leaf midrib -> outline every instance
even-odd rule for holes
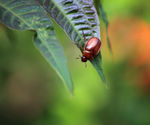
[[[55,56],[51,50],[48,46],[47,42],[44,41],[46,40],[42,40],[40,39],[44,45],[47,45],[45,46],[49,49],[48,50],[51,54],[56,63],[56,64],[58,67],[59,71],[62,71],[61,68],[60,68],[58,63],[56,62],[58,62],[56,58],[55,57]],[[42,37],[40,34],[42,33],[39,33],[43,31],[41,30],[40,29],[38,33],[40,36],[41,39]],[[63,73],[60,74],[63,75]],[[63,76],[62,79],[64,79]],[[58,73],[59,75],[59,72]]]
[[[22,17],[18,15],[10,9],[8,9],[10,8],[4,5],[6,4],[2,4],[0,1],[0,5],[7,10],[13,14],[17,17],[25,24],[30,28],[31,28],[35,29],[31,26],[33,25],[29,25],[31,24],[26,22],[28,21],[26,21],[22,18],[20,18]],[[43,12],[44,10],[47,15],[47,12],[42,5],[40,5],[38,1],[34,0],[32,0],[36,3],[34,4],[38,4],[43,10]],[[49,18],[50,20],[50,17]]]
[[[64,11],[60,8],[58,7],[54,0],[51,1],[54,3],[54,4],[60,11],[64,16],[65,14],[65,17],[67,20],[72,26],[72,27],[76,27],[75,26],[72,22],[73,21],[70,21],[67,17],[66,13],[64,13]],[[77,32],[78,36],[80,36],[80,37],[82,41],[83,37],[81,35],[78,31],[78,30],[75,29],[77,28],[73,28],[73,30]],[[64,32],[68,35],[66,31]],[[58,24],[57,21],[56,23]],[[63,29],[62,26],[61,28]],[[70,37],[69,38],[72,40]]]
[[[69,86],[70,81],[71,83],[72,85],[72,83],[69,79],[69,82],[66,81],[68,81],[62,72],[62,71],[58,63],[56,62],[58,62],[56,58],[55,57],[55,56],[51,50],[49,47],[47,47],[49,52],[50,52],[53,58],[55,61],[59,71],[55,70],[57,72],[59,76],[63,81],[64,82],[68,83],[67,86]],[[47,42],[46,42],[42,40],[41,40],[44,45],[47,46],[48,46]],[[52,65],[53,68],[56,69],[56,67]],[[51,52],[52,52],[52,53],[51,53]]]
[[[22,18],[10,9],[6,6],[5,5],[5,4],[0,3],[1,6],[10,12],[17,17],[23,22],[24,22],[24,25],[25,23],[28,27],[32,27],[32,26],[28,24],[30,23],[28,23]]]

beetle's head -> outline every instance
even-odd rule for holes
[[[87,58],[84,56],[82,56],[81,59],[82,62],[87,62]]]

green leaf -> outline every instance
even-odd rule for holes
[[[92,65],[94,66],[97,71],[103,82],[103,83],[107,85],[106,83],[106,79],[101,65],[101,54],[97,55],[99,56],[96,56],[94,60],[91,60]]]
[[[84,33],[87,39],[88,39],[93,36],[98,37],[100,40],[100,35],[99,22],[97,14],[92,0],[84,1],[86,0],[48,0],[42,1],[44,0],[38,0],[40,4],[44,6],[44,7],[52,18],[56,21],[57,25],[58,23],[74,43],[75,42],[78,46],[79,46],[85,43],[84,42],[82,31],[84,31]]]
[[[95,8],[93,4],[93,0],[0,0],[0,21],[4,24],[11,28],[17,29],[20,30],[33,30],[37,31],[38,38],[41,44],[39,45],[41,46],[45,46],[47,49],[48,54],[50,55],[55,52],[53,46],[47,46],[49,45],[47,41],[43,41],[44,39],[48,41],[54,37],[54,34],[52,35],[53,37],[48,36],[49,32],[43,30],[46,28],[51,27],[52,27],[52,24],[50,19],[49,16],[53,18],[62,28],[70,38],[79,47],[84,46],[84,40],[82,32],[83,31],[85,35],[87,40],[92,37],[98,37],[100,40],[100,32],[98,16]],[[60,76],[67,84],[67,85],[71,90],[70,82],[71,84],[70,76],[67,69],[66,65],[62,65],[58,66],[58,62],[59,62],[64,59],[57,60],[57,65],[53,62],[52,61],[45,51],[41,50],[40,47],[39,47],[39,48],[43,54],[47,59],[53,66],[56,71]],[[101,66],[101,58],[98,56],[91,61],[91,62],[94,66],[102,80],[104,79],[104,75],[100,75],[100,71],[103,72]],[[65,73],[64,75],[61,68],[65,69]],[[56,41],[56,37],[55,40],[53,41]]]
[[[52,23],[49,16],[48,16],[47,12],[43,6],[39,4],[39,1],[35,0],[0,0],[0,21],[4,24],[11,28],[19,30],[34,30],[37,32],[37,36],[35,39],[35,44],[36,46],[41,52],[47,60],[52,66],[61,78],[66,84],[66,85],[71,92],[73,91],[73,87],[71,77],[68,69],[66,60],[62,46],[58,43],[57,39],[52,27]],[[48,28],[49,28],[49,30],[45,29]]]
[[[43,5],[49,14],[56,22],[66,33],[75,44],[77,44],[78,47],[84,46],[84,38],[82,32],[83,30],[85,37],[86,35],[86,40],[87,40],[92,37],[98,37],[100,40],[100,34],[99,21],[97,13],[95,8],[93,4],[93,0],[49,0],[45,0],[43,3],[43,0],[39,0],[41,5]],[[105,77],[103,71],[101,67],[101,61],[100,54],[101,56],[100,52],[99,55],[91,61],[94,67],[97,71],[103,82],[105,82]]]
[[[35,0],[0,0],[0,22],[1,22],[11,28],[21,30],[30,29],[34,30],[40,28],[46,28],[52,25],[52,24],[47,14],[47,13],[41,5]]]
[[[73,91],[73,87],[71,77],[67,66],[67,62],[65,57],[63,48],[62,47],[58,41],[57,42],[56,36],[53,29],[51,28],[50,30],[50,28],[46,30],[45,29],[41,29],[37,30],[37,37],[34,38],[36,39],[34,39],[36,47],[39,49],[42,54],[47,60],[47,61],[51,63],[52,67],[53,67],[60,77],[66,84],[67,87],[70,91],[71,92]]]
[[[107,15],[103,8],[101,0],[96,0],[97,7],[99,11],[101,17],[105,24],[106,30],[107,44],[108,48],[110,53],[112,54],[112,50],[110,41],[108,33],[109,21],[108,23]]]

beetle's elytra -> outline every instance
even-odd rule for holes
[[[96,56],[97,56],[100,50],[101,46],[101,42],[97,37],[93,37],[91,38],[86,42],[85,43],[82,55],[81,60],[82,62],[86,62],[87,60],[91,60],[92,59]],[[84,42],[86,40],[84,36]]]

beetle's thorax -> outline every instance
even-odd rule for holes
[[[93,59],[93,52],[92,51],[84,50],[83,52],[83,56],[85,56],[88,60]]]

